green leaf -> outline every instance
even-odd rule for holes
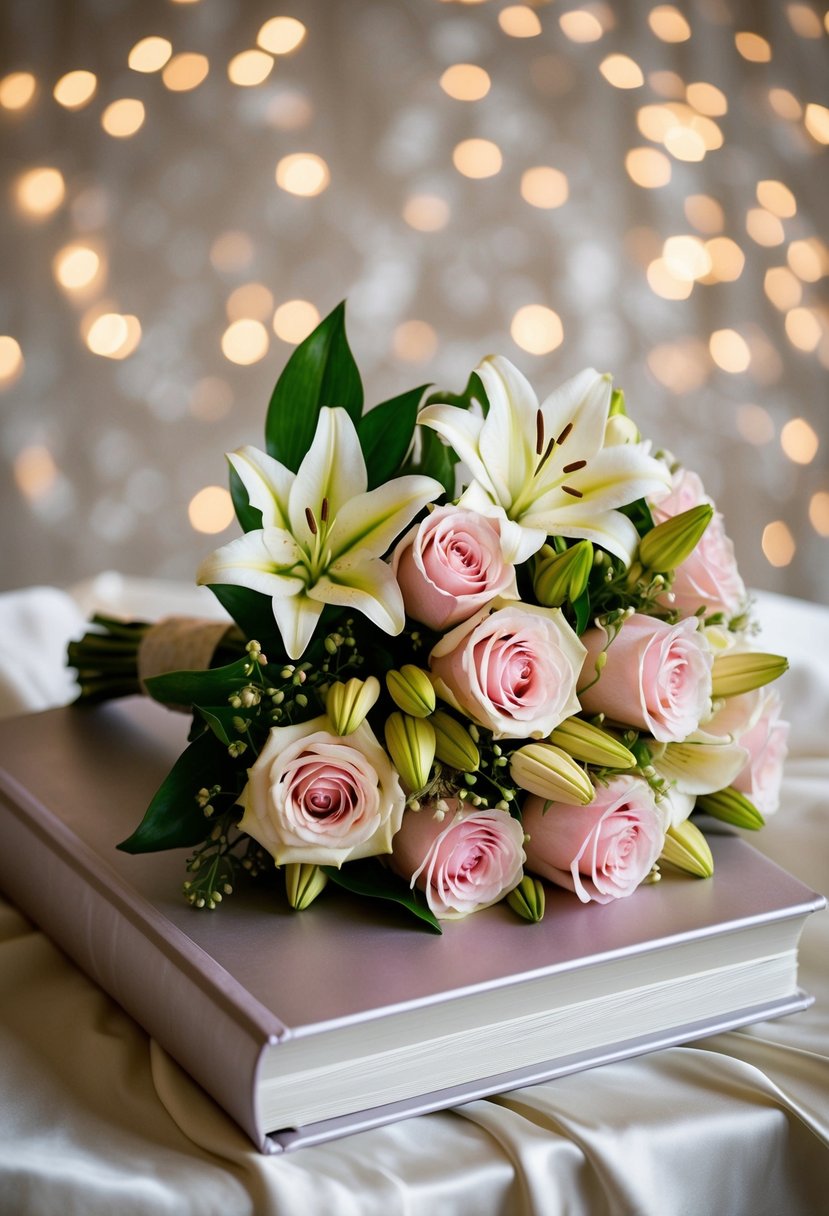
[[[247,491],[241,479],[235,469],[230,465],[229,472],[229,483],[231,495],[237,519],[244,532],[262,529],[262,512],[250,506]]]
[[[210,589],[239,627],[246,639],[259,641],[271,662],[285,662],[287,657],[273,614],[270,597],[249,589],[227,584],[211,584]]]
[[[572,604],[576,619],[576,631],[578,635],[582,635],[585,631],[590,621],[591,615],[591,604],[589,590],[585,589],[583,592]]]
[[[426,403],[427,405],[436,404],[448,404],[467,409],[472,405],[473,401],[477,401],[482,407],[484,415],[488,414],[489,402],[482,381],[476,372],[472,372],[463,391],[459,395],[440,390],[431,394]]]
[[[420,430],[421,445],[419,458],[407,461],[401,472],[433,477],[441,483],[450,499],[455,498],[455,467],[458,462],[458,458],[452,449],[441,441],[437,433],[423,426]]]
[[[652,530],[655,525],[650,509],[645,499],[640,499],[618,508],[635,526],[640,537],[642,537]]]
[[[373,859],[348,863],[341,869],[325,866],[321,867],[333,883],[353,893],[363,896],[374,897],[398,904],[426,923],[432,932],[443,934],[440,924],[436,917],[411,889]]]
[[[250,712],[242,708],[236,709],[230,706],[213,706],[207,707],[199,705],[195,707],[196,712],[207,725],[216,737],[225,747],[234,742],[238,742],[242,736],[234,725],[234,719],[241,718],[247,720],[250,716]],[[194,720],[198,724],[198,717]]]
[[[269,404],[265,431],[267,452],[295,472],[312,443],[320,411],[324,407],[343,407],[357,426],[362,413],[363,393],[359,372],[348,344],[345,332],[345,305],[340,303],[294,351],[277,382]]]
[[[150,695],[156,700],[166,704],[190,706],[204,704],[208,706],[220,704],[250,680],[251,660],[246,656],[226,666],[202,671],[182,671],[167,673],[149,678],[145,682]]]
[[[186,748],[156,793],[136,831],[116,847],[122,851],[135,854],[196,845],[207,837],[210,826],[195,798],[199,789],[217,784],[225,786],[233,771],[233,764],[225,749],[209,731],[205,731]]]
[[[427,386],[423,385],[379,404],[364,415],[358,425],[358,436],[367,466],[369,482],[368,488],[372,489],[393,477],[403,463],[412,442],[419,403]]]

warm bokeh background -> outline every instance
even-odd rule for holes
[[[372,401],[428,380],[458,390],[481,355],[497,350],[519,363],[541,393],[589,363],[614,372],[642,429],[696,468],[727,517],[747,583],[829,600],[828,251],[829,19],[826,2],[698,0],[669,5],[620,0],[564,0],[531,4],[403,0],[3,0],[0,5],[3,279],[0,289],[0,442],[4,587],[71,582],[104,569],[190,579],[199,557],[233,534],[222,453],[245,442],[259,443],[269,391],[293,345],[341,298],[348,297],[349,333]]]

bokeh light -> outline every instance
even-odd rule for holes
[[[161,70],[172,56],[172,44],[165,38],[158,36],[148,36],[143,38],[133,46],[129,53],[128,64],[132,70],[142,73],[153,73]]]
[[[542,31],[541,22],[536,12],[528,6],[522,5],[509,5],[501,10],[498,16],[498,21],[503,32],[512,37],[519,38],[529,38],[539,36]]]
[[[709,342],[709,351],[714,362],[722,371],[732,374],[739,374],[746,371],[751,361],[750,349],[745,339],[735,330],[728,328],[715,331],[711,336]]]
[[[772,51],[769,42],[761,36],[751,31],[740,31],[735,34],[735,45],[738,52],[746,61],[753,63],[765,63],[770,61],[772,57]]]
[[[313,153],[301,152],[283,157],[277,164],[275,174],[277,185],[288,193],[303,197],[310,197],[318,195],[326,189],[330,182],[330,172],[325,159]]]
[[[822,537],[829,537],[829,491],[818,491],[811,496],[809,504],[809,519],[815,531]]]
[[[53,258],[53,271],[58,285],[71,292],[80,291],[90,286],[98,279],[101,268],[101,258],[93,248],[82,244],[73,244],[63,247]]]
[[[497,175],[502,168],[503,158],[499,147],[492,141],[480,138],[472,138],[460,142],[453,150],[452,159],[457,170],[464,176],[475,179],[482,179]]]
[[[614,87],[627,90],[641,87],[644,83],[644,77],[641,69],[637,63],[627,55],[615,53],[606,57],[601,63],[599,69],[604,78]]]
[[[135,134],[142,126],[145,120],[145,107],[139,99],[124,98],[115,101],[106,107],[101,116],[101,125],[108,134],[116,138],[128,138]]]
[[[554,209],[562,206],[569,199],[569,184],[566,174],[559,170],[549,166],[535,166],[522,173],[520,188],[522,198],[532,206],[542,209]]]
[[[410,227],[422,232],[436,232],[446,227],[451,214],[448,202],[440,196],[432,194],[417,194],[410,197],[406,202],[403,209],[403,218]]]
[[[175,55],[167,62],[162,71],[162,80],[166,87],[172,92],[185,92],[197,88],[206,78],[209,72],[209,62],[206,56],[193,52],[184,52]]]
[[[252,319],[262,321],[269,320],[274,308],[274,300],[272,292],[265,284],[257,282],[250,282],[237,287],[226,300],[226,314],[229,320]]]
[[[217,534],[229,527],[234,518],[234,509],[231,497],[227,489],[216,485],[209,485],[198,491],[191,499],[188,505],[188,517],[193,530],[205,534]]]
[[[56,83],[53,90],[53,95],[56,101],[65,108],[72,110],[80,109],[91,101],[97,90],[97,77],[93,72],[82,69],[77,69],[65,74]]]
[[[518,309],[514,315],[510,327],[510,333],[515,343],[523,350],[535,355],[544,355],[556,349],[563,341],[563,328],[560,316],[553,310],[541,304],[528,304]]]
[[[407,362],[419,363],[426,362],[434,356],[438,346],[437,333],[431,324],[422,320],[410,320],[400,324],[395,328],[393,336],[393,351],[396,357]]]
[[[658,188],[668,184],[671,179],[672,172],[670,159],[657,149],[648,147],[632,148],[625,156],[625,168],[632,181],[639,186],[648,189]]]
[[[761,543],[764,556],[771,565],[778,568],[790,565],[796,552],[796,542],[788,526],[784,521],[776,520],[766,525],[763,530]]]
[[[227,328],[222,336],[221,343],[222,352],[229,361],[238,365],[245,366],[258,362],[267,354],[270,342],[267,328],[258,320],[244,318],[232,322]]]
[[[139,344],[142,336],[140,323],[134,315],[94,310],[83,319],[81,326],[82,335],[90,352],[101,357],[118,360],[125,359],[135,351]]]
[[[491,81],[488,71],[476,65],[463,63],[451,66],[444,71],[440,79],[440,86],[446,94],[456,100],[471,101],[478,101],[490,93]]]
[[[654,35],[662,41],[668,43],[677,43],[687,41],[691,36],[691,28],[687,20],[681,12],[673,5],[661,5],[652,9],[648,16],[648,23]]]
[[[261,50],[252,49],[241,52],[233,57],[229,63],[227,71],[229,80],[234,84],[241,87],[254,87],[259,85],[267,79],[273,69],[274,63],[272,56]]]
[[[786,456],[795,463],[805,465],[813,461],[818,451],[819,445],[819,440],[814,428],[804,419],[799,417],[789,420],[783,427],[780,434],[781,447]]]
[[[279,339],[291,345],[297,345],[308,336],[320,321],[319,311],[312,302],[301,299],[292,299],[281,304],[275,311],[273,318],[273,331]]]
[[[307,31],[305,26],[299,19],[289,16],[277,16],[267,21],[259,30],[256,41],[262,49],[274,55],[287,55],[298,49],[305,39]]]
[[[0,392],[12,386],[21,377],[24,367],[24,360],[21,348],[18,340],[10,335],[0,335]]]
[[[24,110],[34,99],[37,89],[36,77],[30,72],[24,71],[17,71],[9,74],[0,79],[0,106],[11,111]]]
[[[564,13],[559,16],[559,23],[563,33],[572,41],[578,43],[587,43],[598,41],[602,36],[604,31],[601,23],[594,13],[587,10],[576,9]]]
[[[32,168],[22,174],[15,183],[15,198],[20,211],[33,219],[44,219],[56,211],[64,201],[66,190],[63,175],[58,169],[50,167]]]
[[[34,503],[48,496],[58,478],[58,470],[52,453],[43,444],[33,444],[25,447],[16,455],[14,462],[14,478],[20,492],[29,501]]]

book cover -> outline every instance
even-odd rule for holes
[[[117,851],[183,745],[188,720],[147,701],[133,699],[97,709],[59,709],[0,724],[0,886],[82,967],[152,1034],[240,1124],[263,1151],[279,1151],[529,1083],[804,1007],[809,999],[796,986],[794,946],[804,918],[825,901],[730,833],[712,838],[717,870],[709,882],[675,874],[612,905],[582,905],[568,892],[551,890],[544,922],[527,926],[502,905],[448,926],[442,939],[419,931],[380,902],[353,900],[338,890],[297,915],[265,883],[240,890],[215,913],[195,911],[180,898],[183,852],[130,856]],[[391,1044],[425,1042],[415,1082],[383,1078],[383,1103],[374,1103],[369,1078],[363,1087],[359,1052],[381,1066],[390,1059],[372,1048],[389,1031]],[[357,1046],[332,1116],[307,1118],[310,1082],[341,1067],[329,1053],[351,1054]],[[614,1039],[583,1033],[577,1023],[596,1025],[596,1010],[609,1010],[625,1030]],[[479,1051],[474,1065],[462,1062],[471,1024],[493,1036],[493,1052]],[[664,1015],[648,985],[657,975],[672,1006]],[[718,976],[697,999],[698,975]]]

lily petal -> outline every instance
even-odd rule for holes
[[[497,495],[494,482],[479,454],[478,443],[484,420],[470,411],[451,405],[437,404],[428,406],[418,414],[418,424],[427,426],[436,431],[449,445],[468,469],[472,477],[481,483],[494,499]]]
[[[568,475],[558,474],[558,484],[543,493],[534,501],[526,514],[544,515],[551,510],[579,510],[581,502],[560,489],[562,481],[579,492],[580,498],[598,513],[615,508],[662,491],[665,485],[670,483],[670,474],[665,464],[648,455],[641,445],[623,445],[602,449],[589,460],[584,468]]]
[[[252,446],[248,445],[226,455],[227,459],[240,478],[247,492],[250,505],[261,512],[263,527],[288,528],[288,503],[291,486],[295,478],[295,474],[268,454]]]
[[[276,527],[247,533],[229,542],[204,559],[198,568],[196,580],[200,584],[223,584],[241,586],[278,598],[295,596],[304,586],[304,579],[292,573],[303,556],[290,533]]]
[[[339,510],[328,537],[328,541],[334,560],[350,550],[364,550],[373,557],[380,557],[389,549],[396,538],[426,504],[440,496],[444,491],[442,484],[435,479],[419,475],[408,475],[385,483],[370,491],[353,498]]]
[[[325,513],[332,521],[349,501],[365,493],[368,482],[365,462],[353,421],[343,408],[322,407],[313,441],[302,461],[291,489],[289,500],[290,529],[299,541],[309,546],[313,544],[314,537],[305,512],[310,509],[318,525]]]
[[[405,613],[401,591],[390,566],[385,562],[362,551],[355,551],[337,560],[309,591],[309,595],[315,600],[357,610],[365,615],[387,634],[396,635],[402,632],[405,622]]]
[[[534,511],[522,519],[522,527],[540,529],[547,535],[559,535],[571,539],[586,539],[602,547],[622,560],[626,565],[630,565],[638,547],[639,537],[635,527],[628,518],[618,511],[597,512],[590,501],[546,512],[542,514]]]
[[[289,658],[294,659],[300,658],[310,641],[317,623],[323,611],[323,604],[310,598],[303,590],[289,598],[276,597],[271,601],[274,616]]]
[[[579,373],[552,392],[540,406],[544,422],[545,437],[558,439],[568,425],[573,424],[564,441],[567,462],[591,458],[602,446],[611,397],[611,376],[601,374],[590,368]]]
[[[480,457],[490,476],[499,501],[506,506],[516,499],[537,465],[540,456],[536,452],[538,400],[529,383],[516,367],[503,357],[490,355],[476,369],[486,391],[490,409],[484,421],[478,443]]]
[[[697,731],[681,744],[668,743],[658,760],[653,761],[658,773],[674,783],[679,793],[691,795],[706,795],[729,787],[750,758],[748,750],[724,738]]]

